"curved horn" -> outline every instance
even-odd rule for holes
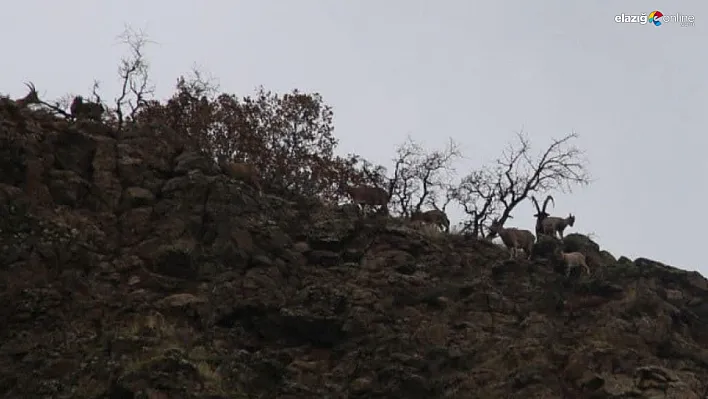
[[[552,196],[550,195],[549,194],[544,202],[543,207],[543,213],[546,213],[546,208],[549,201],[553,202],[553,206],[555,207],[555,202]]]
[[[541,212],[540,208],[537,201],[534,196],[531,196],[531,199],[533,203],[534,204],[538,214],[542,213]]]

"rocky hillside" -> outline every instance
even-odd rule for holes
[[[221,173],[214,162],[184,148],[174,134],[156,127],[127,130],[117,139],[109,127],[91,122],[65,122],[39,112],[20,111],[6,102],[0,106],[0,396],[8,398],[486,398],[706,398],[708,382],[708,285],[704,277],[644,259],[615,259],[584,236],[570,235],[563,245],[587,252],[593,275],[565,275],[557,265],[541,256],[548,243],[538,243],[533,260],[510,261],[506,250],[494,244],[453,235],[434,234],[393,218],[360,217],[347,206],[326,206],[307,199],[291,202],[256,190]]]

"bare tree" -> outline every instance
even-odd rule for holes
[[[461,155],[458,145],[451,139],[443,149],[431,150],[426,150],[419,144],[408,137],[404,143],[397,148],[394,162],[393,175],[389,180],[389,189],[392,199],[392,206],[405,216],[409,216],[413,211],[420,211],[423,205],[428,205],[440,210],[436,202],[440,200],[441,193],[446,193],[446,201],[443,206],[443,210],[452,199],[447,193],[450,183],[450,178],[454,170],[452,165]]]
[[[126,26],[125,29],[118,37],[121,42],[129,47],[129,54],[121,60],[118,70],[119,77],[122,83],[120,95],[115,100],[116,105],[115,110],[117,117],[117,129],[120,131],[125,121],[125,116],[126,110],[123,108],[127,105],[130,110],[128,116],[133,120],[138,111],[147,104],[148,99],[154,95],[155,87],[150,83],[149,72],[149,63],[144,54],[144,50],[147,44],[151,43],[143,31],[135,31],[130,26]]]
[[[388,190],[392,200],[391,206],[399,209],[404,216],[408,216],[409,211],[411,207],[412,196],[412,192],[416,190],[414,173],[415,165],[415,159],[418,158],[423,151],[422,147],[416,143],[409,137],[396,150],[396,157],[394,161],[393,175],[389,180],[389,185]]]
[[[591,182],[583,152],[571,142],[579,136],[574,132],[559,139],[553,139],[550,145],[536,156],[532,156],[530,141],[522,131],[517,136],[518,141],[509,145],[491,168],[476,171],[462,179],[461,185],[454,190],[455,197],[471,219],[464,224],[475,235],[483,234],[483,225],[491,218],[497,218],[502,225],[510,216],[515,207],[532,194],[542,195],[555,190],[570,193],[574,185],[587,185]],[[488,237],[494,237],[494,233],[490,232]]]
[[[484,236],[484,227],[491,218],[497,215],[500,203],[497,199],[497,188],[500,183],[501,175],[489,168],[485,168],[473,172],[463,178],[458,186],[454,187],[449,190],[450,196],[460,204],[468,217],[468,220],[463,221],[462,232],[467,233],[475,237]]]

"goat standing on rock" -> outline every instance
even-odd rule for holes
[[[575,216],[571,214],[566,218],[554,217],[549,215],[546,210],[547,205],[550,200],[555,207],[555,202],[552,196],[548,195],[541,210],[536,199],[532,195],[531,199],[535,207],[537,212],[534,216],[536,219],[536,233],[539,238],[543,235],[547,235],[558,239],[557,233],[561,240],[563,239],[563,231],[569,226],[573,227],[575,220]]]
[[[381,211],[388,212],[388,208],[387,208],[390,197],[388,192],[380,187],[361,185],[359,186],[351,187],[347,187],[346,191],[352,199],[355,204],[362,207],[363,211],[366,205],[373,207],[377,206],[381,206]]]
[[[103,106],[99,103],[89,102],[91,101],[84,102],[83,97],[81,96],[76,96],[72,102],[70,106],[70,111],[72,116],[77,119],[80,118],[84,118],[99,121],[104,112]]]
[[[553,202],[554,207],[555,206],[555,202],[552,196],[548,195],[543,204],[543,209],[540,208],[537,201],[535,197],[531,196],[531,200],[535,206],[537,213],[533,216],[536,217],[536,224],[535,229],[537,237],[540,239],[541,235],[544,234],[543,225],[544,220],[551,215],[547,213],[546,209],[549,201]]]
[[[490,231],[499,235],[502,241],[510,251],[510,259],[515,258],[519,249],[524,250],[526,254],[526,259],[530,258],[535,240],[535,238],[532,232],[528,230],[513,228],[504,228],[501,223],[499,223],[497,219],[494,219],[489,227]]]
[[[584,254],[580,252],[573,252],[567,253],[560,251],[555,252],[556,260],[563,262],[566,268],[566,276],[570,276],[570,274],[573,268],[582,267],[589,276],[590,274],[590,270],[586,262],[586,258]]]
[[[563,231],[569,226],[573,227],[575,220],[575,216],[569,213],[569,216],[565,218],[555,217],[547,217],[543,220],[542,225],[542,229],[544,234],[556,237],[556,233],[558,234],[560,239],[563,240]]]
[[[425,212],[415,211],[411,214],[411,221],[421,221],[427,223],[433,224],[439,227],[446,232],[450,232],[449,231],[450,222],[447,216],[443,211],[437,209],[426,211]]]

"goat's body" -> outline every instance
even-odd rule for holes
[[[222,171],[230,177],[244,182],[256,188],[261,195],[262,193],[262,188],[259,182],[258,173],[256,169],[253,165],[245,163],[225,161],[221,161],[219,165]]]
[[[557,238],[556,233],[560,239],[563,239],[563,233],[565,229],[569,226],[573,226],[575,220],[574,216],[569,216],[568,218],[554,217],[550,216],[543,219],[541,223],[542,227],[542,234],[547,235]]]
[[[72,102],[70,106],[70,110],[71,114],[74,118],[83,118],[95,120],[100,120],[104,112],[104,108],[100,103],[88,102],[84,102],[82,96],[76,96]]]
[[[389,196],[387,191],[381,188],[373,186],[363,186],[349,187],[347,188],[347,192],[355,204],[362,207],[363,210],[366,205],[373,207],[380,206],[387,209],[389,200]]]
[[[512,228],[504,228],[494,222],[490,228],[490,230],[498,234],[505,245],[510,251],[510,259],[517,257],[519,249],[524,250],[527,259],[530,258],[535,240],[535,237],[531,231],[522,229]]]
[[[586,271],[587,275],[590,275],[590,270],[587,264],[585,255],[579,252],[572,252],[568,253],[560,252],[559,256],[559,260],[562,260],[566,267],[566,276],[570,275],[572,269],[576,267],[582,267]]]
[[[411,216],[411,221],[421,221],[427,223],[433,224],[439,227],[444,231],[449,232],[449,227],[450,223],[448,217],[444,212],[440,210],[435,209],[424,212],[413,212]]]

